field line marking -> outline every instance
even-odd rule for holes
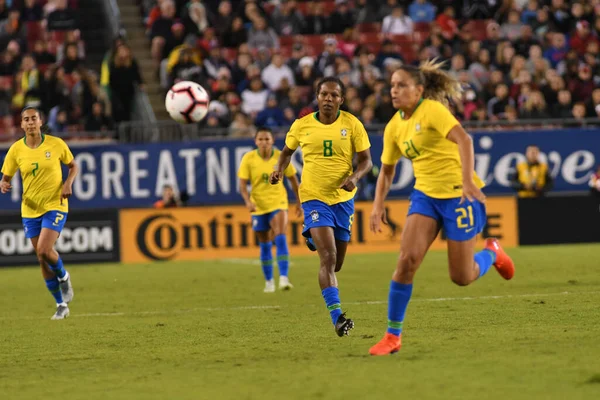
[[[186,309],[172,310],[161,310],[132,312],[96,313],[92,313],[72,314],[69,318],[88,317],[112,317],[135,316],[174,314],[183,314],[201,311],[224,311],[247,310],[259,310],[280,309],[285,307],[277,305],[251,305],[249,306],[219,307],[202,307]],[[517,298],[548,297],[585,294],[598,294],[600,291],[588,291],[576,292],[562,291],[564,292],[522,294],[457,297],[425,298],[420,298],[412,299],[411,302],[440,302],[459,301],[490,300]],[[376,305],[387,304],[387,301],[360,301],[356,302],[344,302],[343,305]],[[28,320],[49,319],[49,317],[20,316],[22,317],[0,317],[0,320]],[[312,304],[310,305],[298,305],[304,307],[312,307],[316,305]]]

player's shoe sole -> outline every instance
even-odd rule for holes
[[[57,307],[57,311],[55,313],[51,318],[51,320],[60,320],[65,319],[70,315],[70,311],[68,307],[66,306],[62,306],[62,305]]]
[[[305,241],[306,245],[309,249],[310,250],[314,252],[318,250],[317,249],[312,239],[313,238],[306,238]]]
[[[386,332],[383,338],[376,344],[369,349],[369,355],[380,356],[393,354],[399,351],[401,347],[401,336],[396,336],[392,334]]]
[[[502,248],[498,240],[494,238],[489,238],[485,240],[485,248],[495,253],[496,255],[496,259],[494,263],[494,266],[498,272],[504,279],[509,280],[513,278],[515,272],[515,268],[513,260],[508,255]]]
[[[345,317],[345,313],[344,313],[339,316],[337,321],[335,325],[335,330],[338,336],[341,337],[349,335],[351,330],[354,328],[354,323],[352,319],[349,319]]]

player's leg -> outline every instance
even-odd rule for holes
[[[53,249],[54,244],[58,238],[59,232],[46,228],[42,228],[41,232],[38,238],[36,248],[36,252],[42,266],[43,273],[47,287],[55,299],[57,306],[56,313],[50,318],[53,320],[59,320],[64,319],[69,316],[70,312],[61,288],[57,273],[51,266],[56,265],[59,258],[58,254]]]
[[[293,288],[293,286],[289,281],[288,275],[289,265],[289,253],[286,232],[287,232],[288,216],[287,210],[281,210],[275,212],[270,222],[271,228],[274,234],[274,240],[276,248],[277,263],[279,270],[279,289],[284,290],[288,290]]]
[[[465,286],[486,274],[492,265],[496,265],[498,272],[506,279],[512,278],[514,271],[514,265],[511,260],[501,248],[496,239],[488,240],[485,249],[475,253],[476,235],[483,231],[487,219],[485,205],[477,201],[472,202],[466,201],[460,204],[458,199],[444,200],[444,227],[448,240],[448,249],[449,271],[452,281],[460,286]]]
[[[418,191],[411,196],[411,205],[401,238],[401,248],[396,267],[390,285],[388,300],[388,326],[387,331],[382,340],[370,349],[370,355],[385,355],[397,352],[401,346],[401,336],[405,314],[412,294],[414,276],[429,248],[439,233],[440,226],[438,216],[430,199]]]
[[[41,235],[39,246],[41,245],[44,252],[41,253],[50,268],[55,274],[60,284],[61,291],[63,295],[63,299],[67,304],[72,301],[74,294],[71,282],[70,274],[65,270],[63,261],[58,253],[54,249],[54,245],[67,220],[67,214],[55,211],[45,213],[42,219],[42,234],[46,229],[57,234],[48,236],[48,240],[44,239],[46,235]]]
[[[265,214],[261,215],[252,215],[252,225],[258,239],[260,248],[260,260],[265,282],[264,293],[273,293],[275,290],[275,285],[273,277],[272,241],[269,223],[269,214]]]

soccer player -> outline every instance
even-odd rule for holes
[[[327,77],[319,82],[317,88],[318,111],[295,121],[286,136],[285,146],[282,151],[276,169],[271,176],[271,183],[276,183],[280,181],[295,149],[301,148],[304,162],[300,187],[300,198],[304,215],[304,224],[303,233],[311,250],[318,252],[320,260],[319,282],[326,305],[330,313],[337,336],[348,335],[355,323],[342,312],[336,274],[342,267],[350,237],[354,213],[354,198],[357,183],[372,167],[369,138],[363,124],[349,112],[339,111],[344,100],[345,90],[343,83],[337,78]],[[357,167],[353,172],[352,161],[357,153]]]
[[[269,178],[278,160],[280,151],[273,147],[274,140],[272,132],[269,128],[260,128],[255,135],[255,142],[257,149],[246,153],[242,159],[238,172],[240,191],[246,205],[252,216],[252,226],[258,237],[260,248],[260,259],[266,283],[265,284],[264,293],[271,293],[275,291],[275,285],[273,277],[272,242],[271,232],[274,236],[279,272],[279,289],[286,290],[293,288],[288,276],[289,262],[289,254],[286,234],[288,219],[288,200],[286,190],[282,182],[275,186],[269,184]],[[298,191],[299,184],[296,176],[297,170],[290,164],[284,171],[291,184],[297,200],[296,216],[300,218],[301,212]],[[251,186],[251,195],[248,194],[248,182]]]
[[[68,208],[68,199],[72,193],[72,185],[78,170],[69,147],[62,139],[41,133],[42,120],[39,111],[32,107],[25,107],[21,114],[21,127],[25,132],[25,137],[11,145],[5,158],[1,171],[3,175],[0,184],[1,193],[8,193],[11,189],[11,179],[19,169],[22,178],[23,186],[21,213],[26,238],[30,239],[39,261],[46,286],[56,301],[57,309],[51,320],[60,320],[69,316],[68,304],[74,296],[69,273],[64,268],[62,259],[53,247],[67,220]],[[61,163],[68,166],[69,172],[64,184],[62,174]]]
[[[514,265],[511,259],[503,250],[496,239],[487,239],[484,250],[474,253],[476,235],[482,231],[486,222],[485,197],[481,190],[484,184],[474,171],[474,152],[472,140],[446,106],[448,99],[460,94],[460,84],[440,69],[442,64],[431,61],[422,63],[420,67],[404,66],[392,74],[391,82],[391,94],[394,107],[400,109],[385,127],[381,172],[378,179],[373,208],[370,220],[370,229],[374,232],[381,232],[381,222],[386,223],[384,203],[393,179],[397,162],[402,155],[412,161],[416,181],[410,200],[408,215],[402,234],[400,255],[391,282],[388,301],[388,329],[382,340],[370,349],[371,355],[385,355],[397,352],[401,346],[401,335],[405,313],[411,296],[414,276],[430,246],[442,228],[446,231],[450,279],[459,286],[468,285],[485,274],[493,264],[504,279],[510,280],[514,274]]]

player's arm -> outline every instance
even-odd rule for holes
[[[295,150],[290,149],[286,144],[282,150],[281,150],[278,162],[275,167],[274,171],[270,177],[270,184],[276,184],[283,178],[284,174],[284,170],[287,168],[291,161],[291,158]]]
[[[246,179],[240,178],[239,181],[240,193],[243,199],[246,206],[250,212],[252,212],[256,211],[256,207],[254,203],[252,203],[248,190],[248,180]]]
[[[296,175],[295,174],[287,177],[289,180],[291,184],[296,200],[296,216],[299,217],[302,215],[301,203],[299,193],[299,183]]]
[[[78,173],[78,167],[73,158],[69,163],[66,164],[68,168],[68,175],[63,185],[61,196],[61,200],[65,198],[69,198],[72,194],[72,185]]]
[[[345,179],[340,188],[349,192],[353,191],[356,187],[357,183],[371,170],[373,164],[371,156],[370,149],[366,149],[357,153],[357,166],[355,170],[352,175]]]
[[[11,188],[12,188],[11,184],[12,176],[11,176],[4,174],[1,181],[0,182],[0,192],[4,194],[10,192]]]
[[[2,166],[1,172],[3,175],[0,181],[0,193],[7,193],[12,189],[11,183],[12,179],[18,168],[18,167],[14,153],[13,147],[11,146],[5,157],[4,162]]]
[[[472,138],[463,128],[460,124],[456,124],[447,134],[447,139],[457,144],[462,166],[463,194],[461,202],[466,198],[470,201],[477,200],[481,202],[485,202],[485,196],[481,190],[476,186],[473,180],[474,168],[474,150]]]

